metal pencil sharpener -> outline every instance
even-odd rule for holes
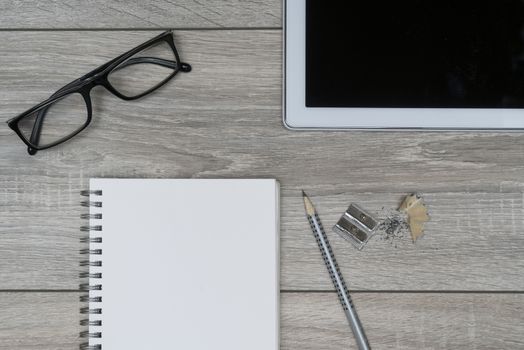
[[[349,207],[333,228],[333,231],[340,235],[341,237],[350,242],[359,250],[363,248],[367,242],[376,232],[378,225],[378,220],[376,219],[370,214],[352,202]]]

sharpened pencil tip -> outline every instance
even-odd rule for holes
[[[302,191],[303,195],[303,197],[306,213],[311,216],[314,216],[315,214],[315,210],[313,205],[311,201],[304,191]]]

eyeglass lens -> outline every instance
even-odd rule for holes
[[[123,95],[129,97],[134,97],[145,93],[159,85],[171,76],[177,69],[178,64],[173,50],[167,42],[162,41],[148,47],[127,59],[110,72],[108,79],[113,88]]]
[[[73,93],[67,95],[62,98],[22,119],[18,123],[18,127],[25,139],[40,147],[45,147],[63,139],[83,128],[87,121],[88,115],[87,107],[84,99],[80,93]]]

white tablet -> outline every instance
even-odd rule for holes
[[[291,129],[311,128],[328,129],[406,129],[524,129],[524,3],[519,0],[442,0],[354,1],[288,0],[284,4],[285,9],[284,102],[284,124]]]

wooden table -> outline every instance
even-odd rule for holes
[[[66,83],[167,28],[175,28],[175,40],[183,59],[194,66],[191,74],[181,75],[153,95],[132,103],[119,100],[101,88],[94,92],[94,121],[88,129],[70,142],[31,157],[17,136],[4,125],[0,131],[0,349],[76,349],[80,341],[79,260],[80,190],[86,188],[89,177],[207,178],[276,177],[282,184],[281,277],[281,349],[339,349],[356,348],[304,215],[299,189],[304,189],[312,196],[326,226],[331,226],[352,200],[373,211],[396,207],[404,194],[414,191],[423,192],[433,217],[423,238],[415,245],[405,240],[396,246],[375,239],[360,253],[336,235],[328,232],[373,349],[520,349],[524,347],[524,133],[319,132],[289,132],[282,127],[282,6],[280,1],[167,1],[37,1],[29,2],[0,0],[0,117],[6,120],[45,98]]]

